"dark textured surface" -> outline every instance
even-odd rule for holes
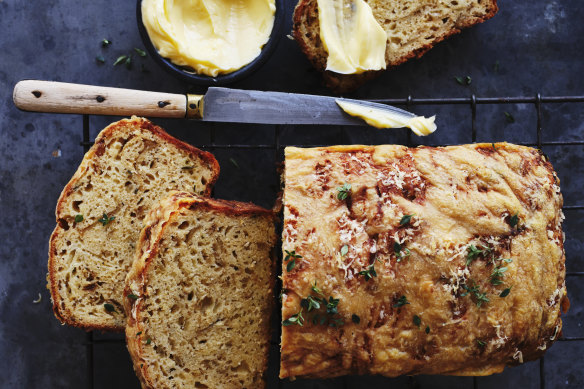
[[[82,159],[82,117],[18,112],[11,102],[13,84],[25,77],[181,93],[190,88],[163,72],[149,59],[135,58],[133,70],[111,66],[115,59],[141,45],[135,22],[135,2],[50,0],[40,1],[0,0],[0,210],[3,222],[0,231],[0,364],[3,368],[0,388],[127,388],[138,387],[120,334],[92,334],[60,325],[52,314],[45,280],[48,238],[54,226],[54,207],[59,194]],[[359,98],[454,97],[483,96],[584,95],[584,9],[580,0],[501,1],[499,14],[493,19],[440,44],[419,60],[414,60],[366,85],[353,95]],[[506,370],[503,374],[485,378],[429,377],[386,379],[379,377],[352,377],[327,381],[280,382],[282,388],[462,388],[543,387],[540,378],[543,374],[545,388],[584,388],[583,341],[561,341],[550,349],[543,364],[534,362]],[[181,120],[155,120],[174,135],[193,144],[276,144],[296,144],[407,143],[406,132],[361,128],[230,125],[207,125]],[[214,151],[223,169],[214,194],[218,197],[249,201],[271,207],[278,189],[276,164],[281,161],[282,151],[218,148]],[[274,55],[256,74],[232,87],[323,94],[328,93],[293,42],[283,36]],[[536,143],[537,112],[533,104],[478,105],[477,110],[477,140],[482,141],[506,141]],[[471,111],[469,105],[415,106],[417,113],[438,114],[438,133],[424,139],[413,137],[415,143],[471,143]],[[543,142],[584,140],[584,103],[546,104],[542,106]],[[567,206],[582,206],[584,151],[580,145],[543,147],[560,176]],[[566,246],[568,272],[584,272],[584,210],[566,210]],[[583,337],[584,277],[572,275],[567,278],[572,307],[565,319],[565,337]],[[117,118],[90,117],[91,139],[106,125]],[[275,370],[278,356],[274,353],[269,377],[273,387],[278,387]],[[471,75],[471,86],[459,86],[452,77]],[[289,0],[284,35],[290,30],[290,14],[295,2]],[[110,38],[114,44],[104,49],[99,45],[102,38]],[[97,65],[95,55],[104,55],[108,63]],[[503,112],[512,113],[516,122],[508,123]],[[42,302],[32,304],[41,292]],[[141,63],[150,73],[141,72]]]

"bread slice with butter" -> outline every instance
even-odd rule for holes
[[[144,217],[154,203],[167,195],[170,190],[190,190],[202,195],[209,195],[219,173],[219,166],[212,154],[200,150],[176,139],[146,119],[135,117],[111,124],[100,133],[71,180],[61,193],[56,210],[57,225],[50,239],[49,251],[48,278],[55,315],[61,322],[86,329],[123,330],[126,320],[122,303],[124,281],[131,264]]]
[[[372,11],[376,21],[381,25],[387,34],[385,56],[386,68],[391,68],[399,65],[412,58],[420,57],[439,42],[454,34],[458,33],[463,29],[485,21],[495,15],[498,9],[496,0],[459,0],[455,1],[445,0],[366,0]],[[384,70],[370,70],[355,74],[341,74],[326,70],[328,54],[321,37],[321,28],[319,20],[319,1],[351,3],[351,0],[300,0],[295,9],[293,20],[293,35],[304,53],[316,69],[323,73],[325,85],[337,93],[344,93],[352,91],[364,83],[380,74]]]
[[[144,388],[265,388],[264,374],[267,364],[271,312],[274,304],[275,263],[272,250],[276,240],[273,212],[251,204],[202,198],[185,192],[174,192],[150,212],[140,236],[134,264],[127,277],[124,304],[128,319],[126,334],[128,348],[137,374]]]

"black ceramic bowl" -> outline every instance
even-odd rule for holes
[[[274,23],[268,42],[265,44],[260,53],[253,61],[241,68],[233,72],[215,77],[197,74],[173,63],[159,54],[150,39],[142,20],[141,4],[142,0],[137,0],[137,21],[140,34],[145,47],[155,61],[166,70],[180,79],[189,83],[204,86],[213,86],[224,85],[238,81],[250,75],[263,65],[273,52],[279,40],[281,27],[283,22],[284,6],[284,0],[275,0],[276,9]]]

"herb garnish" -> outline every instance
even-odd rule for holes
[[[511,290],[511,287],[505,289],[500,293],[499,297],[503,298],[508,296]]]
[[[399,308],[407,304],[411,304],[410,303],[407,299],[405,295],[402,295],[398,300],[396,304],[393,305],[394,308]]]
[[[109,47],[107,46],[111,45],[111,40],[105,39],[104,38],[101,42],[102,47]]]
[[[314,284],[311,288],[312,291],[317,294],[322,295],[322,291],[321,289],[317,287],[317,282],[315,279]]]
[[[282,323],[285,325],[289,325],[294,324],[303,325],[304,319],[301,314],[304,310],[312,316],[306,319],[316,325],[328,325],[332,327],[338,327],[343,325],[344,323],[343,319],[338,314],[338,307],[340,299],[329,296],[328,301],[321,289],[317,287],[317,281],[314,281],[314,285],[310,288],[315,295],[310,295],[300,301],[301,309],[299,314],[293,316]]]
[[[492,252],[492,249],[488,247],[482,246],[481,245],[482,248],[480,249],[473,245],[469,245],[467,248],[468,253],[467,254],[467,258],[466,265],[467,267],[476,259],[480,256],[486,256],[487,254]]]
[[[509,224],[512,228],[518,225],[519,220],[518,213],[517,213],[513,215],[512,215],[509,220]]]
[[[181,169],[184,170],[190,170],[194,169],[194,166],[182,166]]]
[[[100,64],[104,64],[105,62],[105,58],[101,55],[97,55],[95,58],[96,61]]]
[[[511,113],[505,111],[504,114],[506,118],[506,121],[509,123],[514,123],[515,121],[515,119]]]
[[[114,305],[113,305],[109,303],[105,303],[104,305],[104,309],[105,307],[106,311],[111,312],[116,312]]]
[[[342,318],[338,317],[335,318],[331,318],[330,323],[329,321],[329,326],[334,327],[339,327],[345,324]]]
[[[146,344],[149,345],[151,344],[151,338],[149,338],[146,340]]]
[[[395,241],[394,242],[394,251],[396,256],[397,262],[399,262],[404,258],[410,256],[411,254],[410,250],[406,248],[402,248],[401,244],[399,242]]]
[[[116,66],[126,61],[129,57],[128,55],[120,55],[113,64],[113,66]]]
[[[295,249],[291,251],[285,250],[286,255],[284,259],[285,262],[288,262],[286,268],[289,273],[295,266],[296,264],[296,259],[298,259],[302,258],[302,256],[298,254],[295,253]]]
[[[75,223],[79,223],[83,221],[84,219],[83,215],[81,214],[77,214],[74,218]]]
[[[487,343],[481,340],[477,339],[476,341],[478,346],[482,348],[482,346],[483,348],[486,344]]]
[[[360,317],[358,315],[354,314],[352,314],[352,322],[356,324],[359,324],[360,322]]]
[[[421,318],[419,316],[415,315],[413,317],[413,324],[417,326],[419,328],[421,324]]]
[[[490,283],[493,285],[500,285],[504,282],[501,280],[504,276],[504,274],[508,269],[506,266],[502,267],[499,265],[494,268],[493,271],[490,276]]]
[[[141,332],[143,331],[140,331],[136,333],[136,338],[143,333]]]
[[[146,57],[147,55],[147,53],[143,50],[138,48],[134,48],[134,50],[138,55],[142,57]]]
[[[476,301],[475,300],[476,306],[480,308],[483,303],[487,303],[491,301],[486,297],[486,293],[481,293],[478,287],[475,282],[475,284],[471,287],[470,287],[464,284],[461,287],[467,291],[463,293],[462,292],[461,297],[465,297],[466,296],[470,293],[474,296]]]
[[[325,325],[327,320],[327,319],[326,315],[315,314],[312,319],[312,323],[315,325],[321,324],[319,325]]]
[[[405,215],[401,218],[400,222],[400,226],[403,226],[409,224],[411,222],[411,218],[416,214],[413,214],[409,215]]]
[[[464,77],[460,77],[458,76],[454,77],[457,83],[461,85],[466,86],[470,85],[472,81],[472,78],[468,75]]]
[[[133,300],[137,300],[139,297],[137,295],[133,294],[128,294],[127,297]]]
[[[377,277],[377,274],[374,268],[374,263],[367,268],[367,270],[360,271],[358,274],[364,276],[365,280],[366,281],[370,280],[373,277]]]
[[[338,193],[337,194],[337,199],[341,201],[343,201],[347,199],[347,197],[349,197],[351,193],[351,184],[347,183],[344,184],[344,185],[337,188]]]
[[[98,219],[99,222],[102,223],[103,226],[105,226],[109,223],[115,219],[115,216],[108,217],[107,213],[104,212],[102,218]]]
[[[238,169],[240,168],[237,162],[234,158],[229,158],[229,161]]]
[[[426,326],[425,333],[428,334],[430,333],[430,327],[428,326]]]
[[[349,247],[348,245],[344,245],[344,247],[343,245],[340,251],[341,255],[341,256],[345,256],[348,253]]]
[[[301,307],[306,308],[307,312],[311,312],[313,309],[317,310],[321,307],[319,299],[312,296],[308,296],[307,298],[301,300]]]
[[[332,315],[339,313],[338,312],[338,304],[340,300],[341,299],[334,299],[331,295],[328,302],[326,302],[326,299],[322,299],[324,300],[322,301],[326,303],[326,308],[327,314]]]
[[[298,313],[293,315],[287,319],[282,322],[283,327],[284,326],[295,325],[303,326],[304,324],[304,319],[302,315],[302,308]]]

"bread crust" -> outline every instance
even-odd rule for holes
[[[119,332],[123,331],[125,327],[95,323],[87,323],[77,320],[70,310],[65,307],[58,291],[58,283],[56,277],[56,260],[58,256],[56,245],[61,238],[64,229],[60,226],[60,215],[64,209],[64,205],[78,183],[84,176],[93,161],[103,155],[107,139],[111,139],[118,132],[129,126],[135,126],[142,130],[150,132],[164,143],[168,143],[189,154],[192,159],[199,159],[205,162],[208,168],[213,172],[212,177],[205,189],[205,195],[209,196],[219,175],[220,167],[214,156],[210,153],[199,149],[175,138],[170,135],[160,127],[155,125],[147,119],[134,116],[130,119],[124,119],[111,124],[100,132],[93,145],[85,155],[80,165],[59,196],[55,212],[57,224],[50,237],[49,246],[48,270],[47,279],[48,283],[47,287],[50,291],[53,304],[53,311],[55,315],[62,323],[89,331],[95,330]]]
[[[140,290],[140,296],[146,295],[146,282],[150,268],[159,251],[159,239],[165,232],[173,216],[185,209],[202,209],[230,216],[239,216],[246,215],[262,217],[267,217],[273,221],[277,220],[274,212],[250,203],[246,203],[208,198],[202,198],[187,192],[179,191],[174,191],[157,206],[153,208],[146,219],[144,228],[141,232],[134,261],[126,279],[126,285],[124,291],[124,308],[127,317],[126,336],[127,347],[132,360],[134,369],[143,389],[156,389],[156,383],[150,374],[147,363],[144,358],[143,346],[145,342],[143,334],[145,330],[140,316],[143,303],[141,298],[136,299],[128,298],[128,295]],[[270,303],[269,312],[273,312],[275,278],[271,277],[268,294]],[[266,352],[261,356],[264,373],[267,368],[268,358],[268,351],[266,346]],[[270,266],[273,275],[275,273],[276,263],[276,257],[272,249]]]
[[[282,319],[287,320],[303,309],[304,325],[283,325],[280,377],[328,378],[348,374],[378,374],[391,377],[405,374],[490,375],[510,366],[539,358],[561,334],[561,313],[569,307],[565,283],[565,255],[561,231],[563,201],[557,176],[549,162],[541,152],[532,148],[503,143],[454,146],[442,148],[392,146],[338,146],[308,149],[286,148],[286,162],[282,248],[302,256],[290,271],[283,265]],[[303,302],[309,296],[339,299],[337,315],[327,317],[342,320],[341,326],[319,324]],[[337,198],[338,190],[345,183],[353,184],[345,201]],[[485,251],[468,261],[471,244]],[[505,267],[500,278],[494,278],[496,266]],[[376,272],[367,279],[364,274],[372,264]],[[316,296],[312,285],[318,286],[323,293]],[[400,304],[400,295],[408,299]]]
[[[340,74],[326,70],[327,53],[320,41],[320,30],[317,0],[300,0],[295,8],[293,15],[293,25],[292,34],[304,54],[315,68],[323,74],[324,84],[336,94],[350,93],[368,81],[373,79],[382,74],[385,70],[369,71],[358,74]],[[392,69],[414,58],[419,58],[440,42],[451,36],[459,33],[464,29],[483,22],[493,17],[498,12],[497,0],[488,0],[490,4],[489,12],[480,17],[469,17],[457,22],[455,26],[444,34],[438,36],[432,41],[393,61],[386,60],[386,70]],[[309,33],[309,29],[315,32]]]

